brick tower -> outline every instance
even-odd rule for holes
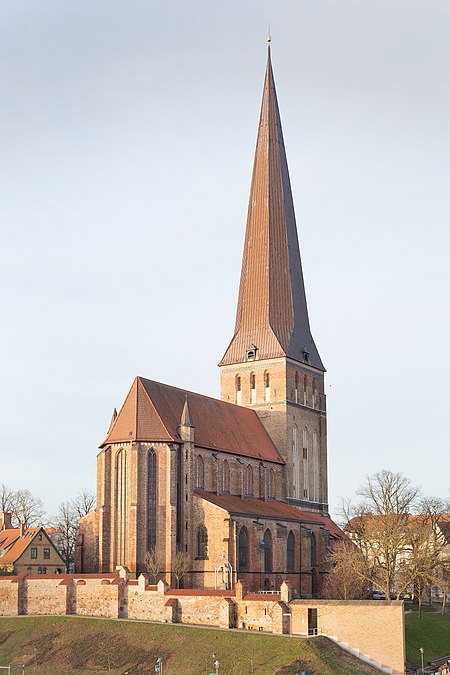
[[[220,363],[221,381],[221,399],[251,408],[257,412],[285,462],[285,499],[305,509],[326,511],[328,502],[327,489],[327,461],[326,412],[324,386],[324,368],[310,330],[293,201],[271,61],[270,45],[267,64],[251,186],[238,302],[234,335]]]

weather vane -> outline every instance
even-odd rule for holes
[[[269,23],[268,31],[268,35],[267,42],[270,44],[272,40],[271,36],[270,25]]]

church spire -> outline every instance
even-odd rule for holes
[[[320,370],[324,368],[310,331],[294,208],[271,61],[271,51],[269,43],[268,55],[250,195],[234,337],[219,365],[228,365],[247,361],[249,353],[260,359],[274,358],[284,356],[300,362],[305,362]]]

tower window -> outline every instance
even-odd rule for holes
[[[270,401],[270,376],[268,372],[266,372],[264,377],[265,383],[265,401],[268,402]]]
[[[250,378],[250,401],[251,405],[256,403],[256,377],[254,373],[251,373]]]
[[[304,378],[303,391],[303,405],[307,406],[307,377],[305,374]]]
[[[312,408],[315,408],[315,380],[313,377],[312,382]]]
[[[242,390],[241,379],[240,375],[236,375],[236,404],[241,405],[242,403]]]
[[[298,403],[298,390],[299,384],[298,379],[298,373],[296,370],[295,375],[295,384],[294,397],[295,403]]]
[[[303,359],[305,363],[309,363],[309,356],[310,356],[309,352],[305,346],[302,351],[303,355]]]

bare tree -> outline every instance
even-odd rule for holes
[[[152,578],[156,584],[158,575],[160,574],[163,568],[162,561],[158,557],[154,548],[146,552],[145,561],[145,565],[147,572],[151,579]]]
[[[328,561],[332,564],[332,570],[326,577],[323,585],[322,592],[323,597],[331,599],[349,600],[366,598],[371,591],[371,586],[368,580],[370,573],[365,570],[366,565],[366,561],[360,549],[349,540],[343,540],[334,546],[332,551],[328,557]]]
[[[96,498],[94,493],[84,488],[75,498],[70,501],[78,519],[80,519],[89,514],[95,507]]]
[[[13,492],[10,498],[9,509],[12,515],[12,523],[15,528],[22,524],[27,528],[39,525],[43,525],[46,518],[44,507],[42,501],[38,498],[34,497],[28,489],[21,489]]]
[[[58,513],[56,517],[52,522],[52,526],[55,528],[56,532],[53,538],[54,543],[65,562],[67,573],[71,572],[73,568],[76,541],[76,537],[78,524],[77,515],[71,502],[67,501],[61,503],[58,509]]]
[[[363,580],[379,588],[385,593],[387,598],[395,591],[400,577],[402,585],[408,584],[405,565],[409,543],[410,513],[418,498],[419,490],[405,477],[398,473],[383,470],[368,478],[357,492],[364,500],[354,508],[347,504],[347,524],[345,528],[350,537],[358,546],[362,554],[364,565],[353,565],[354,572]]]
[[[13,501],[15,492],[9,487],[4,484],[0,484],[0,511],[4,512],[11,513],[12,509]]]
[[[56,531],[53,537],[54,542],[66,564],[66,572],[72,572],[74,564],[77,531],[78,529],[78,521],[92,511],[95,506],[95,496],[87,490],[82,490],[74,499],[60,503],[56,517],[52,519],[51,524]]]
[[[189,565],[189,561],[187,555],[182,551],[178,551],[175,555],[172,560],[171,571],[175,577],[176,581],[176,588],[179,588],[180,581],[184,576],[188,570]]]

